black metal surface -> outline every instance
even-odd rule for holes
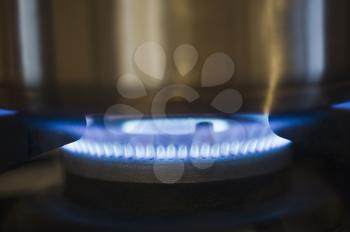
[[[159,232],[170,231],[219,232],[223,231],[241,232],[245,231],[264,232],[324,232],[335,231],[342,226],[343,219],[342,214],[341,200],[338,195],[330,185],[323,181],[317,173],[309,170],[308,166],[302,166],[294,169],[291,174],[290,190],[275,198],[263,201],[259,204],[251,204],[239,209],[231,200],[231,205],[203,210],[193,213],[161,214],[163,213],[151,214],[141,213],[137,214],[127,213],[131,210],[124,207],[114,212],[102,209],[93,209],[85,205],[80,205],[62,198],[53,196],[42,196],[18,202],[9,214],[3,227],[4,231],[60,231],[64,230],[87,231]],[[119,201],[124,201],[130,196],[125,196]],[[182,193],[177,195],[180,202]],[[81,195],[87,194],[81,190]],[[225,199],[219,198],[217,202]]]
[[[78,125],[84,128],[85,122],[85,118],[62,118],[58,119],[53,117],[35,116],[31,116],[20,113],[16,113],[0,117],[0,147],[1,151],[0,158],[0,173],[7,170],[18,166],[46,152],[62,146],[76,140],[81,136],[78,134],[67,133],[57,130],[53,127],[61,122],[70,123],[70,125]]]
[[[28,130],[25,126],[19,115],[10,115],[8,116],[4,116],[0,117],[0,150],[1,148],[0,157],[0,173],[8,169],[9,168],[14,167],[26,161],[30,158],[29,151],[30,144],[28,140],[29,136]]]

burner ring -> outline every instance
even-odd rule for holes
[[[120,120],[115,124],[118,131],[113,135],[96,123],[89,126],[84,136],[78,141],[63,147],[63,159],[67,172],[74,175],[95,179],[109,181],[143,183],[188,183],[207,182],[252,177],[279,171],[288,165],[290,158],[288,146],[290,142],[274,134],[269,127],[261,121],[244,118],[175,118],[141,119],[142,129],[130,130],[130,125],[134,124],[136,120]],[[148,124],[150,122],[155,123],[160,130],[158,135]],[[176,124],[182,124],[177,128],[186,128],[183,133],[176,131]],[[149,136],[153,136],[153,144],[149,144]],[[165,132],[173,128],[169,134]]]

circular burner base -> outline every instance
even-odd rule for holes
[[[224,159],[215,161],[209,160],[191,161],[193,160],[181,161],[166,161],[144,162],[126,161],[102,159],[98,159],[90,157],[74,156],[63,152],[62,156],[64,165],[67,172],[74,175],[97,180],[118,182],[141,183],[198,183],[227,180],[238,179],[263,175],[279,171],[287,167],[290,162],[291,157],[288,148],[284,148],[264,153],[260,153],[255,156],[251,156],[246,158],[234,159]]]
[[[281,196],[288,191],[289,179],[287,169],[276,173],[255,177],[232,180],[210,182],[198,183],[183,183],[171,184],[137,183],[115,182],[95,180],[90,178],[79,177],[71,174],[67,175],[66,180],[65,196],[75,202],[83,206],[100,210],[120,213],[124,215],[140,215],[179,214],[190,214],[203,212],[213,210],[238,210],[262,203]]]

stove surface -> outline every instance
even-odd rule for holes
[[[348,187],[349,167],[350,163],[348,142],[349,112],[336,110],[315,124],[289,147],[293,160],[289,165],[279,171],[258,176],[209,182],[168,184],[164,183],[131,182],[87,177],[68,172],[62,155],[63,149],[55,150],[41,156],[17,168],[0,175],[1,227],[3,231],[59,231],[66,230],[87,231],[202,231],[273,232],[281,231],[291,232],[346,231],[349,227],[349,218],[350,192]],[[281,130],[284,135],[289,134]],[[328,123],[323,123],[326,118]]]

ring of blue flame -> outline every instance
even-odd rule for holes
[[[117,133],[110,133],[110,131],[101,125],[92,125],[88,126],[83,137],[79,140],[63,147],[69,154],[81,155],[93,158],[106,159],[131,160],[157,160],[170,161],[191,159],[197,159],[208,160],[226,158],[239,158],[267,153],[277,149],[285,147],[291,142],[274,134],[269,126],[259,122],[246,121],[240,122],[231,119],[195,118],[168,118],[166,119],[144,119],[140,120],[142,127],[133,127],[136,120],[128,120],[122,121],[118,127]],[[195,141],[196,133],[192,128],[197,122],[211,122],[213,125],[213,140],[209,143],[199,141]],[[175,125],[179,125],[175,131],[163,132],[168,130],[171,124]],[[159,130],[154,131],[149,123],[155,124]],[[187,128],[182,135],[180,132],[181,128]]]

